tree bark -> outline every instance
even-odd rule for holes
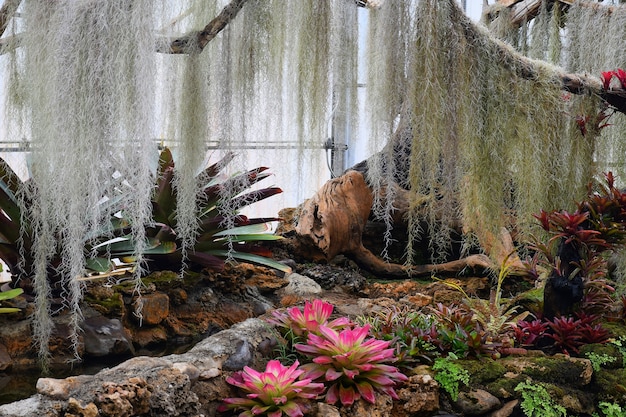
[[[477,271],[485,270],[494,266],[487,255],[474,255],[440,264],[429,264],[408,266],[387,262],[378,257],[363,245],[362,236],[371,211],[373,195],[362,173],[354,170],[349,170],[343,175],[327,182],[313,197],[302,204],[295,230],[309,259],[322,258],[329,260],[340,254],[345,254],[365,269],[379,276],[402,278],[413,276],[429,275],[433,273],[446,274],[456,274],[467,268]],[[405,212],[408,207],[408,200],[396,199],[395,204],[399,202],[398,211]],[[402,202],[406,202],[407,207],[402,206]]]
[[[2,36],[6,30],[8,26],[9,21],[15,14],[22,0],[5,0],[5,1],[0,9],[0,36]]]
[[[176,54],[196,54],[202,52],[205,46],[221,32],[237,15],[248,0],[234,0],[223,8],[219,15],[210,21],[203,30],[190,33],[184,37],[175,39],[168,42],[160,42],[159,45],[166,44],[165,49],[161,46],[157,46],[157,52]]]

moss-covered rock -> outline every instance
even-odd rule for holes
[[[595,374],[594,381],[594,388],[597,392],[598,397],[600,401],[613,402],[623,405],[626,405],[626,369],[621,368],[619,369],[600,369],[600,371]]]

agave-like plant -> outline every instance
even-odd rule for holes
[[[395,361],[394,349],[389,347],[391,342],[368,337],[371,326],[367,325],[351,327],[340,330],[336,330],[323,325],[318,326],[319,334],[309,333],[306,344],[298,343],[295,347],[299,352],[311,358],[313,362],[302,365],[301,369],[305,371],[305,377],[314,380],[322,379],[329,387],[325,395],[325,401],[330,404],[335,404],[338,400],[343,405],[352,405],[359,397],[371,403],[375,403],[375,391],[381,392],[389,395],[395,399],[399,399],[393,387],[398,383],[409,379],[395,367],[386,363]]]
[[[204,268],[219,270],[223,268],[225,259],[234,259],[258,264],[286,272],[290,271],[289,267],[271,259],[271,251],[260,243],[266,241],[275,241],[282,237],[267,233],[269,222],[281,220],[277,218],[250,218],[238,213],[244,207],[282,192],[281,188],[271,187],[246,192],[247,189],[270,175],[264,166],[234,176],[225,180],[220,179],[221,170],[233,159],[234,154],[227,154],[222,160],[209,166],[197,175],[197,179],[202,183],[197,201],[196,211],[198,218],[197,234],[195,244],[183,254],[181,237],[177,230],[177,194],[174,182],[175,174],[175,164],[170,150],[166,148],[160,153],[155,190],[152,198],[153,214],[153,225],[147,229],[148,249],[144,256],[148,261],[147,266],[148,270],[180,269],[184,262],[191,268]],[[109,258],[116,258],[131,262],[134,245],[123,226],[115,230],[116,239],[108,239],[97,242],[92,248],[105,259],[101,272],[107,272],[113,265],[105,261]],[[231,216],[230,221],[223,213],[223,206],[227,206]],[[235,195],[227,202],[225,201],[226,195]],[[90,265],[98,265],[95,261]]]
[[[0,292],[0,301],[12,299],[22,294],[23,290],[19,288],[9,290]],[[0,307],[0,314],[11,313],[19,312],[20,310],[19,308],[11,307]]]
[[[313,302],[306,301],[303,310],[298,307],[289,308],[286,312],[277,310],[274,310],[271,317],[267,319],[268,322],[282,328],[292,331],[294,335],[299,337],[305,336],[309,333],[319,334],[319,326],[322,325],[334,329],[342,328],[351,325],[351,321],[346,317],[340,317],[329,322],[331,316],[334,309],[332,304],[316,298]]]
[[[324,384],[312,382],[311,378],[300,378],[305,372],[298,368],[299,364],[297,361],[289,367],[283,365],[277,360],[270,360],[267,365],[265,372],[260,372],[248,367],[244,367],[243,371],[236,372],[225,380],[246,392],[245,397],[224,399],[222,404],[218,407],[218,411],[223,412],[229,410],[243,410],[238,417],[250,417],[257,416],[280,417],[284,415],[291,417],[299,417],[303,416],[304,403],[308,400],[315,398],[324,391]]]

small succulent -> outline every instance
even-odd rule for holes
[[[218,411],[223,412],[229,410],[243,410],[238,417],[250,417],[257,416],[280,417],[284,415],[291,417],[300,417],[304,415],[304,404],[307,400],[314,399],[324,391],[324,384],[312,382],[312,378],[300,378],[304,374],[303,370],[298,369],[299,364],[297,361],[289,367],[283,365],[277,360],[272,360],[267,363],[265,372],[259,372],[246,366],[242,371],[236,372],[226,379],[227,382],[247,392],[244,398],[225,398],[218,408]]]
[[[346,317],[341,317],[328,322],[333,312],[334,306],[327,302],[317,299],[312,302],[306,301],[303,310],[298,307],[292,307],[285,312],[276,310],[272,313],[272,317],[267,321],[278,326],[292,331],[298,337],[305,336],[309,333],[319,333],[319,326],[323,325],[330,328],[337,329],[342,328],[351,324],[350,320]]]
[[[339,401],[344,405],[352,405],[359,397],[371,403],[375,403],[375,391],[381,392],[389,395],[395,399],[399,399],[393,388],[398,382],[406,381],[407,377],[396,368],[385,363],[395,361],[394,349],[389,347],[391,342],[368,337],[370,326],[367,324],[363,326],[356,326],[338,330],[322,325],[318,328],[319,334],[309,333],[306,344],[298,343],[295,347],[301,353],[312,358],[312,363],[303,364],[301,369],[305,371],[305,377],[315,380],[322,379],[329,387],[324,400],[331,405]]]
[[[435,317],[406,307],[400,308],[393,306],[386,311],[377,313],[370,317],[362,317],[357,321],[361,324],[370,324],[370,334],[377,339],[389,340],[395,348],[398,366],[404,368],[412,368],[418,363],[431,364],[439,353],[433,340],[438,340]]]

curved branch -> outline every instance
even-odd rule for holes
[[[519,26],[537,16],[539,12],[542,2],[542,0],[497,0],[496,5],[510,8],[511,12],[510,21],[513,26]],[[616,6],[608,6],[598,3],[590,2],[583,4],[587,7],[593,7],[597,8],[601,7],[605,8],[610,13],[614,10]],[[570,6],[574,4],[574,0],[555,0],[565,5]]]
[[[605,90],[599,78],[585,74],[576,74],[566,73],[562,68],[552,67],[546,62],[529,58],[516,51],[513,47],[494,37],[481,26],[477,25],[457,7],[457,14],[453,17],[463,22],[466,38],[471,44],[476,44],[488,42],[492,45],[493,51],[497,57],[496,61],[514,71],[517,76],[523,79],[531,80],[538,79],[541,72],[550,71],[555,82],[559,83],[562,89],[576,95],[588,94],[600,97],[621,113],[626,114],[626,88]],[[566,3],[571,3],[573,0],[557,0]],[[526,3],[531,0],[522,0],[519,4]],[[540,0],[532,0],[540,2]]]
[[[22,0],[6,0],[0,9],[0,36],[2,36],[6,30],[7,27],[10,20],[15,14]]]
[[[169,42],[161,43],[157,48],[157,52],[173,54],[196,54],[202,52],[205,46],[235,18],[244,5],[249,0],[234,0],[224,7],[220,14],[208,23],[203,30],[193,32],[183,37],[171,40]]]

